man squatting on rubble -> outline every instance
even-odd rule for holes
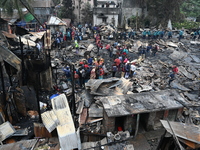
[[[159,45],[150,43],[146,46],[147,45],[141,45],[138,49],[138,59],[132,61],[130,60],[129,51],[130,46],[126,45],[125,42],[118,41],[118,37],[125,40],[128,38],[135,39],[136,35],[135,31],[131,30],[130,33],[122,32],[117,33],[115,38],[114,36],[115,42],[111,42],[107,44],[103,44],[100,34],[99,28],[98,26],[90,27],[90,29],[87,25],[87,28],[84,28],[84,35],[88,30],[92,30],[93,36],[98,50],[97,53],[97,57],[92,57],[88,55],[86,60],[81,60],[78,67],[74,73],[74,77],[77,85],[83,87],[85,83],[90,79],[101,79],[109,77],[109,71],[105,68],[104,60],[101,55],[103,51],[107,51],[110,58],[113,62],[110,67],[111,76],[113,77],[117,76],[120,77],[130,78],[136,75],[136,68],[146,57],[155,56],[159,50]],[[77,28],[73,27],[70,29],[68,29],[65,35],[67,40],[74,40],[75,44],[76,52],[78,55],[79,51],[79,46],[78,41],[83,40],[78,33],[83,31],[82,27]],[[146,31],[146,30],[142,32],[142,37],[140,38],[147,39],[145,38],[151,39],[164,38],[165,31],[160,30]],[[174,66],[169,76],[170,77],[169,84],[175,79],[175,76],[178,72],[178,67]],[[69,82],[70,75],[69,67],[65,69],[66,76]],[[173,34],[172,31],[168,31],[167,34],[168,39],[171,38]],[[183,31],[179,31],[179,41],[183,36]],[[127,36],[124,35],[127,34]]]

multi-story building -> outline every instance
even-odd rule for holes
[[[112,24],[116,26],[118,25],[118,22],[120,22],[122,12],[121,14],[121,4],[120,2],[116,0],[112,1],[99,0],[95,2],[95,5],[93,9],[93,24],[96,25],[94,24],[99,24],[103,22],[104,23],[108,23]]]

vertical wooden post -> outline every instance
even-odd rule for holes
[[[71,68],[72,76],[71,74],[72,82],[72,112],[73,120],[76,113],[76,109],[75,106],[76,108],[75,101],[75,84],[74,73],[75,69],[73,64],[71,64]]]
[[[37,85],[36,91],[36,95],[38,107],[39,121],[40,124],[42,122],[41,115],[40,107],[39,98],[39,89],[40,85],[39,87],[40,83],[40,74],[38,71],[36,77],[37,75],[36,79],[37,78],[36,82],[39,82],[35,84]]]
[[[23,48],[23,44],[21,40],[21,37],[19,36],[20,47],[21,51],[21,57],[22,63],[21,61],[22,75],[22,79],[21,77],[22,81],[21,83],[23,87],[24,83],[24,61]]]
[[[5,106],[7,102],[6,101],[6,97],[5,88],[4,79],[2,66],[2,62],[0,62],[0,71],[2,86],[3,95],[3,99],[4,111],[6,107]],[[5,111],[5,115],[8,120],[9,118],[9,117],[7,113],[7,111]]]

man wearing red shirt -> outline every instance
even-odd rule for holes
[[[120,68],[121,60],[118,58],[117,57],[114,61],[118,69],[119,72]]]
[[[178,67],[177,66],[173,66],[172,69],[173,73],[176,74],[178,73]]]

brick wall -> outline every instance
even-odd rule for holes
[[[131,116],[126,116],[124,123],[124,128],[125,132],[126,130],[130,132],[130,133],[134,133],[133,132],[135,129],[136,125],[136,121],[137,115],[129,115]]]
[[[110,132],[114,132],[115,130],[115,117],[108,117],[104,109],[103,111],[103,119],[104,117],[103,122],[103,132],[102,130],[103,133]]]

